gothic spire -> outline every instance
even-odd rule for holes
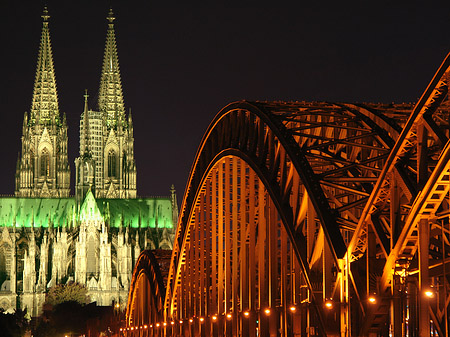
[[[85,99],[85,103],[83,115],[83,133],[84,143],[82,143],[83,148],[82,148],[80,152],[80,156],[87,156],[90,154],[89,139],[89,128],[88,107],[88,98],[89,96],[86,88],[84,97]]]
[[[98,106],[99,104],[99,109],[105,116],[108,128],[115,127],[118,123],[118,121],[124,118],[124,105],[118,58],[117,50],[114,27],[114,23],[115,17],[111,8],[107,18],[108,22],[108,26],[105,50],[100,85]]]
[[[59,121],[59,112],[57,92],[51,46],[48,22],[50,17],[46,6],[44,8],[42,16],[43,20],[43,25],[40,44],[35,81],[31,109],[30,121],[34,124],[37,121],[46,124],[52,121],[52,120]]]

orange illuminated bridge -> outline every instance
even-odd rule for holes
[[[417,104],[355,104],[312,102],[235,102],[223,108],[211,123],[203,138],[193,163],[183,201],[170,263],[156,257],[149,250],[142,253],[135,267],[127,307],[126,323],[121,332],[124,336],[389,336],[445,336],[448,331],[448,319],[450,255],[449,196],[450,183],[449,100],[450,56],[447,56]],[[165,264],[168,268],[164,276],[161,270]]]

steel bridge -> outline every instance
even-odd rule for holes
[[[437,72],[417,104],[348,104],[317,102],[235,102],[222,109],[209,126],[198,149],[184,196],[173,250],[164,291],[156,259],[150,259],[147,251],[141,255],[134,271],[123,334],[127,336],[428,336],[448,336],[448,320],[450,255],[449,197],[450,181],[449,101],[450,53]]]

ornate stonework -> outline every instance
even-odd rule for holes
[[[42,16],[43,25],[32,102],[30,114],[25,113],[23,122],[22,147],[17,163],[15,195],[19,197],[68,197],[70,192],[70,170],[67,151],[67,125],[65,113],[61,119],[58,104],[58,100],[48,22],[49,16],[46,7]]]
[[[175,191],[172,185],[171,195],[166,197],[138,198],[136,188],[136,168],[134,158],[134,142],[131,112],[126,117],[124,108],[113,22],[114,16],[110,10],[103,69],[101,77],[98,111],[88,109],[88,94],[85,95],[85,106],[80,123],[80,156],[75,160],[76,172],[75,197],[69,197],[70,170],[67,158],[67,125],[65,115],[60,118],[48,24],[49,13],[44,8],[42,34],[31,110],[30,114],[25,113],[23,127],[22,148],[17,165],[15,197],[0,197],[0,307],[9,310],[26,307],[33,317],[40,314],[46,293],[51,286],[72,281],[86,285],[90,299],[100,305],[110,305],[114,303],[126,304],[132,269],[142,249],[171,249],[178,213]]]
[[[85,94],[85,107],[80,120],[80,154],[76,161],[76,190],[77,200],[81,201],[89,189],[93,191],[96,197],[107,198],[136,198],[137,194],[136,185],[136,167],[134,157],[134,142],[132,117],[130,111],[127,118],[125,112],[119,65],[113,22],[115,18],[111,10],[108,16],[108,26],[102,73],[100,83],[98,105],[98,112],[88,109],[88,96]]]

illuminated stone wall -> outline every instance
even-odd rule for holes
[[[96,199],[92,193],[88,193],[83,203],[78,208],[75,198],[49,199],[39,198],[22,198],[6,197],[0,198],[0,306],[6,310],[12,310],[18,307],[27,308],[32,316],[40,315],[45,299],[45,292],[53,285],[74,281],[86,285],[92,301],[96,301],[98,305],[111,305],[113,301],[125,305],[127,299],[132,270],[139,253],[144,249],[172,249],[173,238],[177,215],[175,195],[173,190],[172,197],[129,199]]]

